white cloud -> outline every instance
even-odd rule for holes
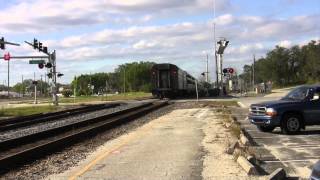
[[[19,1],[11,6],[0,11],[0,31],[8,33],[43,32],[72,28],[76,26],[92,26],[92,25],[108,23],[132,24],[149,22],[153,18],[157,17],[174,15],[178,13],[197,13],[201,11],[210,11],[213,7],[207,5],[212,3],[211,0],[184,0],[183,3],[179,0],[161,1],[163,0],[132,0],[128,1],[108,0],[70,0],[66,1],[62,0],[32,0],[24,2]],[[224,10],[229,3],[229,0],[217,0],[217,10]]]
[[[147,42],[144,40],[140,40],[140,41],[134,44],[133,47],[135,49],[145,49],[150,48],[155,46],[157,44],[154,42]]]
[[[284,41],[281,41],[277,44],[281,47],[288,48],[290,48],[292,44],[292,42],[288,40],[282,40]]]
[[[252,54],[263,55],[277,44],[287,47],[303,41],[307,41],[315,37],[319,37],[319,22],[320,15],[303,15],[285,18],[279,18],[272,16],[239,15],[233,12],[233,5],[230,0],[216,0],[216,6],[218,11],[216,19],[205,18],[204,20],[198,19],[204,14],[213,14],[213,0],[174,0],[170,1],[154,0],[133,0],[129,1],[107,0],[71,0],[67,1],[59,0],[54,1],[48,0],[29,0],[25,2],[19,1],[13,5],[0,11],[0,32],[15,36],[18,31],[28,37],[35,34],[43,37],[49,31],[50,35],[48,39],[43,38],[43,43],[52,49],[57,49],[59,63],[58,68],[75,74],[74,66],[82,64],[81,72],[95,64],[109,62],[117,63],[127,59],[152,60],[159,62],[172,62],[187,68],[196,65],[200,67],[199,60],[205,59],[203,52],[208,52],[212,60],[213,44],[213,22],[216,22],[216,37],[225,37],[231,42],[225,53],[225,62],[230,66],[237,66],[240,70],[242,65],[252,59]],[[33,54],[31,47],[24,45],[17,50],[12,48],[13,54]],[[184,16],[195,15],[195,20],[185,20]],[[28,66],[27,71],[33,72],[34,66]],[[27,62],[17,62],[17,66],[23,65]],[[78,34],[68,35],[75,29]],[[190,71],[198,71],[195,67]],[[173,19],[171,24],[167,19]]]
[[[221,25],[224,26],[229,25],[234,21],[234,17],[230,14],[226,14],[221,16],[220,16],[215,19],[214,21],[217,25]]]

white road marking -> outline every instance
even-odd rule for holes
[[[320,157],[316,158],[304,159],[290,160],[269,160],[271,161],[266,160],[263,162],[272,163],[276,163],[280,162],[284,163],[293,162],[304,162],[314,160],[318,160]]]
[[[274,139],[274,137],[252,137],[252,139]]]

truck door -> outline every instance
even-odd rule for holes
[[[307,106],[305,108],[305,120],[306,124],[311,125],[313,125],[320,124],[320,89],[316,89],[314,93],[313,92],[313,97],[309,98],[311,99],[306,103]]]

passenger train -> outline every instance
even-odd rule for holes
[[[152,82],[153,88],[152,93],[154,97],[161,98],[172,98],[179,97],[196,96],[196,79],[189,74],[185,71],[179,68],[173,64],[166,63],[164,64],[156,64],[152,67],[151,71],[152,75]],[[197,82],[197,85],[199,96],[204,96],[206,91],[202,83]]]

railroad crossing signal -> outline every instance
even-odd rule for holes
[[[223,74],[224,76],[229,75],[231,75],[235,72],[233,68],[224,68],[223,70]]]
[[[52,68],[52,63],[49,62],[45,64],[45,67],[48,68]]]
[[[224,51],[227,46],[228,46],[229,42],[230,41],[225,40],[221,40],[216,43],[219,44],[219,47],[217,51],[217,54],[223,54]]]
[[[51,80],[52,76],[52,73],[48,73],[47,75],[49,79],[50,78]]]

